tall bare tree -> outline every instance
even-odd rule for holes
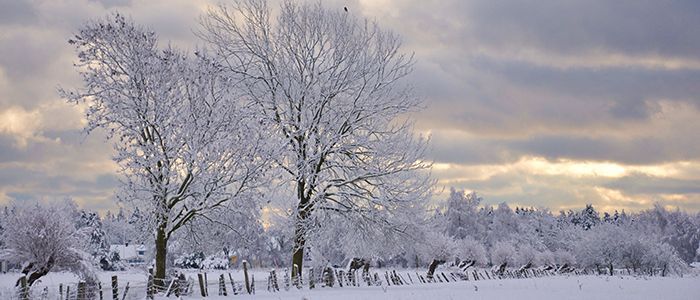
[[[118,200],[124,203],[138,205],[144,216],[148,231],[154,233],[157,280],[165,278],[167,243],[173,233],[196,217],[206,217],[207,213],[226,205],[235,210],[237,201],[252,201],[247,195],[259,182],[265,163],[262,153],[269,149],[261,138],[263,131],[258,128],[259,120],[251,117],[236,99],[230,84],[221,84],[218,62],[200,53],[194,58],[171,46],[159,49],[155,32],[134,23],[116,12],[105,18],[86,23],[69,43],[74,44],[80,61],[77,65],[85,86],[75,91],[59,91],[72,104],[84,106],[87,123],[83,132],[88,133],[100,128],[107,132],[107,138],[113,140],[116,154],[113,158],[119,165],[123,174]]]
[[[434,181],[418,172],[430,168],[432,163],[426,162],[427,139],[414,137],[412,121],[405,116],[421,110],[423,104],[410,85],[402,85],[399,80],[411,72],[414,64],[412,57],[399,53],[400,39],[390,31],[380,29],[375,22],[360,21],[347,12],[324,9],[320,2],[313,4],[299,4],[292,1],[284,1],[275,22],[271,21],[271,11],[264,0],[240,0],[230,8],[224,5],[211,9],[199,20],[203,28],[199,35],[211,44],[225,59],[232,77],[242,81],[247,88],[247,97],[259,110],[264,119],[276,125],[275,133],[284,151],[276,161],[288,176],[285,181],[295,186],[296,198],[292,214],[295,221],[295,233],[293,263],[301,271],[306,240],[312,229],[318,227],[328,214],[340,214],[357,227],[381,234],[406,231],[408,224],[397,222],[400,215],[421,207],[432,192]]]

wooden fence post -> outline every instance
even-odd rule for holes
[[[309,271],[309,289],[314,289],[315,287],[314,273],[314,269],[312,268],[310,268]]]
[[[345,275],[343,270],[337,270],[335,271],[339,286],[342,287],[344,286],[344,284],[343,282],[345,278],[344,277]]]
[[[248,262],[244,260],[243,263],[244,272],[246,288],[248,294],[251,294],[251,287],[248,275]]]
[[[81,280],[78,284],[78,291],[77,300],[86,300],[86,282],[82,281]]]
[[[278,291],[279,291],[278,279],[277,277],[276,270],[271,271],[273,272],[273,285],[275,290]]]
[[[289,269],[287,268],[285,268],[284,271],[285,272],[284,277],[285,290],[288,291],[289,291],[290,287],[290,278]]]
[[[206,297],[206,292],[205,292],[203,275],[201,273],[197,273],[199,282],[200,290],[202,297]]]
[[[235,283],[230,273],[228,273],[231,285],[232,285],[232,291],[233,295],[237,295],[238,293],[237,289],[236,288]]]
[[[111,279],[112,289],[112,299],[114,300],[118,300],[118,278],[115,274]]]
[[[124,292],[122,299],[123,300],[125,300],[129,290],[130,285],[129,287],[129,283],[130,284],[128,281],[125,287]]]
[[[154,278],[152,274],[149,274],[147,281],[146,294],[147,298],[150,299],[154,299]]]
[[[292,284],[296,286],[299,289],[301,289],[301,278],[299,275],[299,269],[298,265],[294,264],[293,267],[292,274],[297,274],[292,277]]]
[[[22,276],[20,279],[20,283],[19,298],[24,300],[28,300],[29,298],[29,290],[27,286],[27,280],[26,276]]]
[[[179,277],[178,279],[177,277],[172,279],[166,291],[166,298],[169,297],[174,290],[179,288],[179,283],[178,285]]]
[[[227,291],[225,286],[225,282],[224,275],[222,274],[220,274],[219,281],[219,295],[227,296]]]

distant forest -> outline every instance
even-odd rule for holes
[[[475,192],[469,193],[452,189],[449,198],[423,217],[421,228],[425,229],[420,235],[408,234],[402,239],[363,244],[350,234],[342,220],[330,222],[309,241],[309,259],[312,266],[343,265],[355,258],[370,260],[374,266],[414,267],[425,268],[434,260],[450,262],[471,261],[483,267],[506,265],[510,267],[544,267],[549,266],[593,269],[605,274],[621,267],[631,273],[664,275],[669,272],[680,273],[692,262],[699,260],[700,228],[700,214],[692,215],[680,210],[669,211],[657,203],[653,208],[636,213],[614,212],[598,212],[591,204],[579,211],[562,211],[554,213],[545,208],[512,208],[503,202],[497,207],[481,206],[482,199]],[[293,233],[287,219],[281,218],[266,227],[259,220],[233,225],[208,226],[206,231],[191,227],[177,238],[170,252],[169,264],[181,267],[206,268],[228,267],[229,258],[235,256],[240,259],[230,263],[237,267],[242,258],[264,267],[289,264]],[[128,216],[122,211],[115,215],[109,212],[101,223],[104,239],[113,244],[136,243],[144,233],[139,233],[136,225],[141,217],[138,210]]]

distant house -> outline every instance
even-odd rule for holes
[[[147,248],[141,244],[135,244],[137,245],[127,243],[122,245],[119,244],[110,246],[110,253],[118,252],[119,254],[120,261],[128,263],[143,263],[145,259],[145,256]]]

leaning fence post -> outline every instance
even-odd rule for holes
[[[231,285],[232,285],[232,292],[235,296],[236,294],[237,296],[238,292],[236,288],[235,283],[230,273],[228,273]]]
[[[251,294],[254,295],[255,295],[255,283],[254,274],[251,274]]]
[[[24,300],[28,300],[29,298],[29,294],[27,284],[27,280],[26,276],[22,276],[20,279],[20,283],[19,298]]]
[[[173,291],[173,290],[178,288],[178,284],[177,283],[179,279],[178,277],[172,279],[166,291],[166,297],[169,297]]]
[[[206,292],[205,292],[203,275],[201,273],[197,273],[200,287],[200,290],[202,297],[206,297]]]
[[[251,294],[251,286],[248,275],[248,263],[245,259],[243,262],[243,264],[244,272],[246,288],[248,294]]]
[[[154,299],[154,278],[152,274],[149,274],[147,281],[147,283],[146,294],[148,299]]]
[[[208,289],[208,281],[207,274],[205,271],[204,276],[204,282],[205,292],[207,297],[209,296]]]
[[[125,287],[124,292],[122,299],[123,300],[125,300],[129,290],[129,283],[128,281]]]

